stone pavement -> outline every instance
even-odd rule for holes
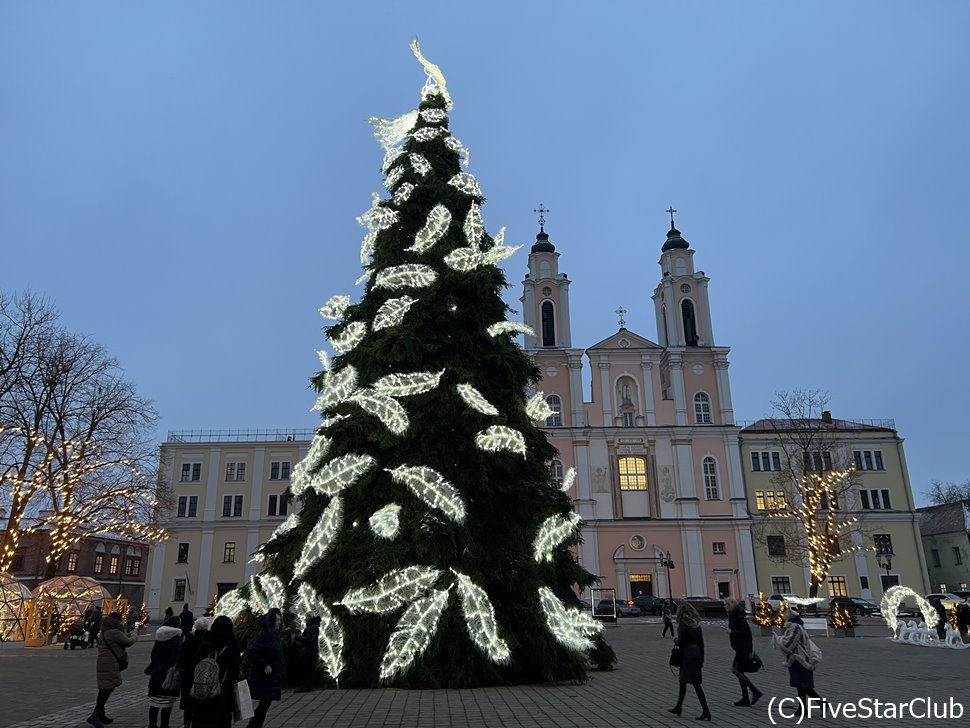
[[[297,695],[288,690],[269,712],[266,728],[329,726],[342,728],[495,727],[499,726],[602,728],[695,725],[693,718],[701,712],[691,689],[681,719],[666,712],[676,699],[677,681],[667,664],[671,642],[661,639],[658,619],[622,619],[617,627],[608,627],[607,636],[620,658],[616,671],[592,674],[587,684],[538,685],[467,690],[329,690]],[[804,722],[823,725],[940,726],[970,722],[970,652],[896,645],[884,636],[841,639],[813,636],[825,653],[815,679],[818,692],[832,702],[856,701],[864,697],[896,702],[928,697],[944,703],[951,698],[961,701],[966,712],[961,720],[899,718],[878,720],[815,719]],[[0,728],[83,728],[95,697],[94,651],[64,651],[57,647],[0,652]],[[768,710],[771,696],[791,697],[794,691],[788,686],[788,675],[777,654],[755,628],[755,645],[767,666],[752,678],[766,695],[754,709],[733,707],[740,691],[729,669],[732,656],[722,622],[705,622],[706,658],[704,685],[716,725],[736,727],[770,725]],[[132,649],[126,684],[116,691],[108,705],[114,728],[144,728],[147,724],[146,680],[141,669],[147,664],[151,643],[142,641]],[[181,725],[180,713],[175,710],[173,728]],[[875,627],[864,631],[874,635],[887,632]]]

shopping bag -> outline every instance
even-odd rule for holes
[[[234,684],[234,720],[237,721],[251,719],[254,715],[254,710],[247,680],[242,680]]]

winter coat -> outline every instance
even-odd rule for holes
[[[278,636],[273,634],[268,631],[265,615],[259,619],[261,631],[252,643],[246,653],[251,665],[249,680],[250,692],[253,700],[281,700],[283,664],[283,650]],[[268,665],[273,670],[267,675],[265,669]]]
[[[318,648],[319,622],[315,622],[308,623],[302,634],[296,637],[301,646],[300,653],[300,658],[304,660],[314,659],[318,657]]]
[[[182,633],[180,629],[173,627],[162,626],[155,632],[155,642],[152,649],[150,663],[145,669],[145,674],[149,675],[148,691],[150,696],[165,697],[173,697],[179,695],[179,690],[166,690],[162,687],[168,672],[169,668],[177,666],[182,646]]]
[[[124,631],[121,621],[106,615],[101,621],[101,634],[99,650],[96,663],[97,677],[97,685],[99,689],[115,688],[122,685],[122,679],[119,661],[126,653],[126,648],[134,644],[135,640]],[[109,647],[114,653],[110,652]]]
[[[197,663],[195,659],[197,653],[207,632],[206,630],[197,630],[184,639],[177,663],[182,672],[182,681],[179,707],[184,711],[190,704],[190,692],[193,682],[193,676],[194,668]]]
[[[192,630],[194,622],[194,616],[191,611],[183,609],[179,614],[180,628],[183,635],[188,635]]]
[[[737,655],[747,659],[753,651],[753,639],[751,629],[746,616],[746,611],[744,605],[739,603],[734,608],[729,615],[728,625],[730,632],[730,645]]]
[[[970,626],[970,604],[965,602],[957,606],[956,616],[957,627],[959,631],[966,632]]]
[[[233,720],[234,698],[234,684],[239,678],[241,659],[240,655],[234,647],[214,644],[211,633],[206,632],[190,664],[190,673],[194,676],[194,670],[200,661],[213,653],[218,653],[217,661],[223,680],[221,693],[216,697],[205,700],[190,698],[192,706],[192,728],[231,728]]]
[[[691,620],[683,620],[678,625],[676,644],[680,647],[682,654],[682,663],[679,676],[680,682],[692,685],[700,685],[702,681],[702,671],[704,659],[704,647],[703,636],[700,624]]]

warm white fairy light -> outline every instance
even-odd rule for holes
[[[320,428],[328,428],[344,420],[349,419],[349,415],[343,414],[336,415],[332,415],[328,416],[326,420],[320,424]]]
[[[927,625],[935,624],[939,618],[932,604],[920,594],[905,586],[895,585],[886,590],[880,604],[881,612],[887,625],[895,634],[898,627],[898,608],[907,598],[914,598],[921,612]]]
[[[480,243],[485,231],[483,219],[481,215],[481,210],[478,203],[474,202],[471,204],[463,225],[463,231],[469,247],[477,247]]]
[[[410,566],[389,572],[379,579],[376,583],[364,588],[349,590],[337,604],[345,607],[352,613],[366,612],[373,613],[385,613],[392,612],[416,599],[430,589],[442,574],[440,570],[425,566]]]
[[[422,64],[426,74],[426,81],[422,89],[422,98],[437,94],[441,96],[445,103],[445,108],[448,112],[452,109],[453,105],[450,95],[447,90],[446,81],[440,68],[435,64],[429,61],[423,56],[418,39],[414,38],[410,43],[410,47],[417,60]]]
[[[359,321],[348,323],[339,335],[330,340],[331,345],[338,354],[346,353],[352,350],[363,341],[366,335],[367,329],[366,323]]]
[[[335,458],[329,462],[318,471],[309,484],[312,489],[323,495],[335,495],[353,484],[378,463],[372,456],[361,454],[346,454]]]
[[[294,567],[294,580],[304,577],[309,570],[322,559],[326,552],[330,547],[342,524],[343,508],[343,503],[340,496],[335,496],[320,516],[316,524],[307,537],[301,554]]]
[[[316,615],[321,608],[326,609],[327,607],[326,603],[320,595],[315,591],[311,585],[305,582],[301,582],[298,587],[296,597],[293,604],[293,611],[301,620],[301,626],[306,627],[306,618]]]
[[[466,384],[457,384],[457,390],[463,401],[473,409],[485,415],[498,415],[499,411],[495,406],[488,402],[486,398],[476,389],[470,385]]]
[[[466,510],[464,502],[459,492],[443,475],[431,468],[422,466],[402,466],[387,470],[395,481],[407,486],[415,495],[431,507],[440,510],[452,520],[458,523],[463,523],[466,516]]]
[[[495,337],[503,334],[512,333],[522,333],[531,336],[535,335],[534,330],[527,325],[519,322],[507,321],[501,321],[492,325],[487,328],[487,332],[490,336]]]
[[[357,388],[357,369],[350,364],[337,371],[329,371],[324,376],[322,387],[313,410],[321,411],[347,400]]]
[[[265,574],[258,577],[259,584],[265,596],[269,608],[278,608],[282,610],[286,607],[286,589],[282,580],[275,576]]]
[[[375,331],[399,325],[410,308],[416,303],[418,299],[408,296],[402,296],[402,297],[389,299],[382,304],[376,313],[372,328]]]
[[[444,120],[447,115],[444,109],[437,108],[428,108],[430,109],[425,109],[420,112],[420,116],[428,123],[438,123]]]
[[[371,268],[365,268],[363,274],[357,278],[354,284],[358,286],[366,282],[373,276],[374,272]]]
[[[390,173],[384,179],[384,188],[389,192],[394,192],[394,187],[407,172],[402,165],[401,167],[396,167],[390,171]]]
[[[382,166],[382,173],[387,174],[392,166],[404,153],[404,149],[400,147],[394,147],[386,151]]]
[[[334,295],[319,309],[319,313],[322,317],[333,320],[339,321],[343,320],[346,310],[349,306],[351,301],[350,296],[344,295]]]
[[[451,268],[459,272],[468,272],[480,266],[483,261],[483,257],[482,252],[475,248],[464,247],[457,248],[449,253],[444,257],[444,262]]]
[[[423,155],[416,153],[411,153],[409,156],[409,160],[415,172],[416,172],[422,176],[425,176],[432,169],[431,165]]]
[[[436,632],[441,615],[448,603],[449,589],[433,591],[431,595],[417,600],[410,605],[398,622],[389,640],[387,649],[381,663],[379,676],[382,681],[387,681],[408,668],[427,648]]]
[[[374,254],[377,235],[377,232],[368,232],[362,240],[360,250],[360,264],[365,268],[370,265]]]
[[[345,663],[343,658],[344,638],[344,631],[339,621],[319,595],[307,583],[301,583],[298,590],[296,604],[296,612],[302,619],[304,628],[308,616],[316,616],[321,619],[318,637],[318,654],[327,671],[333,679],[338,680],[339,676],[344,671]]]
[[[431,141],[440,136],[445,131],[439,127],[423,127],[415,131],[411,135],[414,140],[420,143],[425,143]]]
[[[298,524],[299,516],[297,512],[291,512],[287,517],[273,532],[269,540],[271,541],[295,528]]]
[[[553,558],[553,551],[572,535],[575,530],[582,522],[582,518],[575,512],[571,512],[568,516],[554,515],[545,519],[541,525],[537,536],[533,543],[534,557],[537,563],[544,561],[551,562]]]
[[[291,473],[290,491],[297,496],[302,494],[310,481],[311,473],[318,468],[325,458],[332,444],[331,440],[325,436],[318,433],[311,442],[307,453],[303,459],[295,465]]]
[[[510,257],[522,247],[521,245],[512,247],[497,244],[483,252],[483,259],[486,264],[495,265]]]
[[[228,616],[232,621],[247,608],[247,600],[238,589],[234,589],[218,598],[215,611],[216,616]]]
[[[402,397],[425,393],[437,387],[444,371],[435,372],[397,373],[386,375],[373,383],[372,389],[381,394],[393,397]]]
[[[424,226],[416,233],[414,244],[404,250],[411,252],[422,253],[427,251],[441,239],[447,231],[452,219],[450,211],[443,204],[436,204],[429,213]]]
[[[400,206],[409,199],[410,195],[416,187],[413,183],[407,182],[402,184],[393,196],[393,204]]]
[[[495,663],[506,664],[510,661],[511,652],[507,643],[498,635],[498,627],[493,607],[485,590],[473,583],[468,576],[454,571],[457,578],[458,591],[462,601],[462,606],[468,632],[475,644]]]
[[[462,163],[465,168],[468,168],[470,160],[470,150],[466,147],[456,138],[452,136],[448,136],[444,141],[445,146],[450,150],[463,155],[463,159]]]
[[[369,519],[369,524],[372,531],[378,536],[385,539],[392,539],[396,537],[399,531],[400,524],[399,517],[401,506],[393,503],[385,506],[374,513]]]
[[[394,434],[401,435],[408,429],[409,419],[403,406],[392,397],[369,390],[360,390],[349,399],[360,406],[364,411],[378,419]]]
[[[475,438],[476,446],[483,451],[495,452],[502,451],[510,451],[526,456],[526,446],[523,434],[509,427],[498,425],[494,425],[477,434]]]
[[[399,220],[398,212],[382,205],[378,195],[374,192],[374,204],[370,209],[360,216],[356,218],[359,223],[367,228],[371,232],[379,232],[393,226]]]
[[[384,149],[388,150],[392,148],[404,139],[415,125],[419,113],[415,110],[391,119],[373,117],[368,120],[373,128],[374,136]]]
[[[259,587],[259,584],[256,575],[251,575],[247,590],[248,594],[247,599],[247,605],[253,613],[260,614],[267,612],[269,608],[269,604]]]
[[[557,641],[567,647],[576,651],[587,651],[593,647],[590,637],[602,631],[604,625],[580,610],[567,608],[548,587],[540,587],[538,591],[541,605],[545,614],[547,626]]]
[[[329,371],[331,367],[330,360],[330,356],[326,350],[317,350],[316,353],[321,366],[324,371]]]
[[[544,392],[540,391],[528,400],[525,410],[530,419],[535,420],[544,420],[553,414],[554,410],[550,407],[545,398]]]
[[[419,264],[405,264],[387,268],[378,273],[374,284],[375,288],[383,288],[394,290],[405,287],[418,288],[430,286],[438,278],[436,273],[430,266]]]
[[[466,195],[474,197],[482,197],[478,181],[471,173],[465,172],[460,172],[449,180],[448,184],[453,186]]]
[[[569,467],[564,476],[561,488],[563,492],[568,492],[573,486],[576,480],[577,472],[574,467]]]

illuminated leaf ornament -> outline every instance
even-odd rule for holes
[[[369,524],[372,531],[378,536],[385,539],[393,539],[399,533],[399,514],[402,506],[392,503],[376,511],[369,519]]]
[[[412,492],[431,507],[440,510],[452,520],[458,523],[463,523],[466,515],[465,505],[457,489],[446,480],[443,475],[430,468],[421,466],[401,466],[388,471],[396,482],[406,485]]]
[[[362,215],[357,218],[357,221],[371,232],[379,232],[393,226],[398,220],[398,213],[382,205],[378,193],[373,193],[373,200],[372,207]]]
[[[365,268],[371,264],[375,250],[375,246],[377,234],[376,232],[368,232],[362,240],[360,251],[360,263]]]
[[[234,589],[220,596],[217,601],[215,612],[216,616],[228,616],[231,620],[235,620],[247,607],[247,600],[238,589]]]
[[[371,586],[348,591],[338,603],[352,612],[386,613],[395,611],[406,604],[418,598],[430,589],[441,575],[441,571],[431,567],[421,566],[412,566],[387,573]]]
[[[287,517],[274,531],[270,538],[271,541],[295,528],[298,524],[299,517],[296,512],[292,512]]]
[[[318,433],[313,439],[306,455],[292,470],[290,490],[294,495],[298,496],[302,494],[310,481],[312,472],[317,469],[326,457],[332,443],[330,439]]]
[[[304,577],[311,567],[321,560],[331,545],[342,523],[343,509],[343,504],[340,496],[335,496],[322,514],[306,539],[303,550],[294,567],[294,580]]]
[[[533,420],[544,420],[551,416],[555,412],[546,401],[544,393],[540,391],[530,398],[526,405],[526,414]]]
[[[331,340],[331,345],[337,353],[341,354],[346,353],[354,349],[366,337],[367,325],[363,322],[357,321],[347,324],[341,334]]]
[[[503,334],[512,333],[522,333],[531,336],[535,336],[534,330],[527,325],[522,323],[509,321],[501,321],[492,325],[487,328],[487,332],[490,336],[495,337]]]
[[[450,95],[447,90],[445,78],[439,67],[426,59],[421,52],[418,39],[414,38],[410,45],[412,51],[417,59],[423,67],[427,76],[425,84],[422,90],[422,99],[434,93],[440,93],[445,102],[445,109],[448,111],[452,110],[453,104]]]
[[[317,350],[316,352],[322,368],[325,371],[330,371],[331,366],[328,352],[325,350]]]
[[[537,563],[544,561],[549,562],[553,561],[553,550],[564,542],[582,522],[582,518],[575,512],[571,512],[568,516],[554,515],[547,518],[541,525],[537,536],[533,544],[534,552],[534,557]]]
[[[425,225],[416,233],[414,244],[404,250],[411,252],[423,253],[428,250],[444,236],[451,222],[451,213],[444,205],[438,204],[429,212]]]
[[[467,384],[457,384],[457,390],[463,401],[473,409],[483,414],[495,416],[499,414],[499,410],[487,401],[485,397],[473,387]]]
[[[353,484],[377,463],[376,459],[368,455],[354,454],[346,454],[330,460],[314,477],[308,486],[323,495],[335,495]]]
[[[392,374],[381,377],[371,387],[378,393],[393,397],[402,397],[425,393],[437,387],[445,370],[436,373],[428,372],[422,372],[403,374]]]
[[[444,133],[444,130],[438,127],[423,127],[411,133],[412,138],[421,143],[429,142],[440,136]]]
[[[578,651],[585,651],[591,649],[593,645],[589,638],[603,630],[603,624],[597,621],[587,614],[576,609],[570,609],[547,587],[540,587],[538,591],[541,605],[545,614],[547,626],[557,641],[569,648]]]
[[[387,150],[384,159],[382,166],[382,173],[387,174],[393,165],[404,153],[404,149],[399,147],[395,147]]]
[[[267,612],[269,608],[269,604],[260,589],[256,575],[252,575],[248,587],[248,593],[247,604],[250,610],[255,613],[260,614]]]
[[[575,482],[577,473],[576,468],[571,467],[566,470],[561,489],[564,492],[568,492],[573,486]]]
[[[476,435],[475,440],[477,447],[482,450],[491,452],[506,451],[514,452],[526,457],[526,447],[524,437],[520,432],[506,426],[494,425]]]
[[[492,661],[501,664],[508,664],[511,654],[507,644],[499,635],[493,607],[485,590],[473,583],[469,577],[454,571],[457,578],[458,591],[461,598],[468,632],[475,643]]]
[[[331,415],[320,425],[321,429],[324,428],[328,428],[340,422],[348,419],[350,415],[342,414],[336,415]]]
[[[375,331],[399,325],[408,311],[419,300],[408,296],[402,296],[402,297],[389,299],[383,303],[378,310],[371,328]]]
[[[416,153],[411,153],[409,156],[409,160],[415,172],[424,177],[432,169],[431,165],[423,155]]]
[[[343,320],[346,310],[350,304],[350,296],[344,295],[334,295],[318,310],[321,316],[328,319],[339,321]]]
[[[446,119],[446,111],[438,108],[431,108],[420,111],[420,117],[429,123],[439,123]]]
[[[451,268],[459,272],[468,272],[480,266],[483,261],[483,254],[475,248],[464,247],[462,248],[457,248],[446,255],[443,261]]]
[[[409,419],[403,406],[390,396],[369,390],[359,390],[350,399],[361,407],[367,413],[377,418],[392,432],[397,435],[402,435],[408,429]]]
[[[344,631],[338,620],[325,603],[307,583],[301,583],[297,593],[296,612],[302,617],[304,626],[308,617],[315,616],[321,618],[318,637],[318,654],[330,676],[337,680],[344,669],[345,665],[342,654],[344,646]]]
[[[393,192],[393,189],[402,178],[406,172],[405,168],[402,166],[398,166],[388,174],[385,180],[385,187],[389,192]]]
[[[347,400],[357,388],[357,371],[352,365],[348,365],[336,372],[330,371],[324,375],[322,388],[313,409],[321,411]]]
[[[390,638],[387,650],[382,660],[379,676],[382,681],[387,681],[408,668],[428,647],[437,629],[440,617],[448,602],[449,590],[437,590],[431,595],[413,602],[403,614]]]
[[[470,158],[470,150],[466,147],[456,138],[452,136],[450,136],[444,140],[445,146],[450,150],[463,155],[463,160],[462,164],[467,168],[469,166]]]
[[[364,273],[355,281],[355,285],[360,285],[364,283],[370,279],[373,275],[373,270],[369,268],[365,268]]]
[[[417,121],[418,113],[416,110],[391,119],[373,117],[368,120],[373,128],[375,137],[382,147],[388,150],[404,140]]]
[[[469,247],[477,247],[480,243],[485,231],[484,224],[478,203],[473,202],[470,206],[463,227],[464,234]]]
[[[270,608],[278,608],[282,610],[286,607],[286,590],[282,580],[274,576],[264,574],[258,577],[259,583],[262,590],[266,597],[266,602]]]
[[[482,197],[480,187],[478,181],[471,173],[465,172],[460,172],[449,180],[448,184],[454,187],[466,195],[473,197]]]
[[[416,186],[408,181],[400,186],[400,188],[394,193],[393,200],[393,204],[400,206],[409,199],[410,196]]]
[[[419,264],[406,264],[390,267],[379,272],[375,280],[375,287],[393,290],[406,287],[419,288],[430,286],[437,278],[437,274],[430,266]]]

